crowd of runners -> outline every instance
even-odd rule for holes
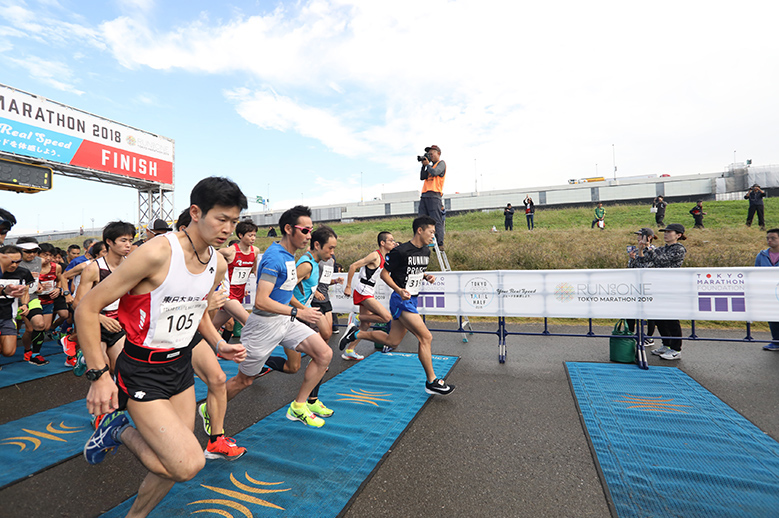
[[[136,241],[136,228],[130,223],[115,220],[104,227],[101,241],[89,239],[64,251],[30,237],[5,246],[4,237],[16,222],[15,216],[0,208],[0,343],[3,356],[13,356],[21,342],[25,361],[37,366],[49,363],[40,352],[45,340],[58,339],[75,374],[90,380],[86,403],[95,431],[83,449],[86,462],[96,464],[124,444],[149,471],[127,516],[145,516],[163,499],[175,482],[190,480],[205,466],[206,459],[239,460],[247,451],[224,433],[224,419],[231,399],[271,370],[294,375],[308,356],[299,390],[287,409],[286,418],[319,429],[335,413],[318,398],[319,387],[332,359],[333,314],[329,296],[330,285],[344,282],[333,275],[337,235],[329,226],[313,226],[310,209],[299,205],[283,213],[278,224],[281,238],[262,251],[254,245],[258,227],[249,220],[240,221],[240,213],[247,208],[247,199],[236,184],[227,178],[212,177],[201,180],[191,191],[189,206],[172,226],[159,219],[147,230],[147,239]],[[358,361],[364,358],[355,349],[362,338],[380,345],[385,353],[393,350],[409,330],[419,341],[418,355],[427,379],[423,388],[429,394],[449,395],[455,388],[435,375],[432,362],[432,336],[417,311],[417,297],[422,283],[436,281],[427,269],[437,221],[422,215],[412,222],[413,239],[399,245],[388,231],[378,234],[378,248],[350,266],[344,290],[359,308],[359,315],[350,315],[348,327],[339,342],[343,360]],[[389,311],[373,297],[379,278],[392,289]],[[246,287],[253,273],[257,280],[255,301],[250,311],[245,309]],[[198,414],[209,440],[203,452],[192,427]],[[207,399],[197,404],[194,391],[195,373],[208,387]],[[239,363],[238,375],[227,380],[218,358]],[[283,346],[286,356],[271,356],[278,345]]]

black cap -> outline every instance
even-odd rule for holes
[[[659,229],[660,232],[671,231],[672,231],[676,232],[680,234],[684,234],[685,230],[684,225],[680,224],[673,223],[668,225],[663,229]]]
[[[647,236],[651,236],[653,237],[655,235],[653,230],[650,228],[642,228],[638,231],[634,232],[634,234],[638,235]]]
[[[151,228],[151,230],[152,230],[156,232],[167,232],[172,230],[172,229],[164,220],[160,219],[156,219],[153,224]]]

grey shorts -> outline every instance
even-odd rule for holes
[[[2,319],[0,322],[0,335],[4,336],[8,335],[12,335],[17,336],[17,330],[14,319]]]
[[[300,343],[317,332],[297,320],[291,321],[289,316],[284,315],[270,316],[261,316],[253,313],[249,316],[241,334],[241,343],[247,350],[247,359],[239,364],[239,370],[246,376],[253,377],[259,374],[266,361],[277,345],[281,345],[285,348],[295,350]]]

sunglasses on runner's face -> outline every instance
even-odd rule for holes
[[[19,264],[23,261],[21,259],[16,261],[11,261],[11,264]]]
[[[295,225],[294,226],[294,227],[300,230],[303,235],[307,234],[313,230],[313,227],[306,227]]]

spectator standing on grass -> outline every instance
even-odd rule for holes
[[[766,240],[769,248],[761,251],[757,254],[755,261],[755,267],[774,267],[779,266],[779,228],[774,228],[767,231]],[[768,322],[771,333],[772,342],[763,347],[764,350],[773,351],[779,351],[779,322]]]
[[[647,244],[639,240],[637,247],[635,258],[631,258],[631,267],[642,268],[681,268],[687,249],[679,242],[686,239],[684,226],[680,224],[669,224],[666,228],[658,230],[664,233],[665,246],[649,250]],[[677,360],[681,359],[682,335],[680,320],[654,320],[662,338],[663,346],[652,351],[653,355],[658,355],[665,360]]]
[[[695,207],[694,207],[688,212],[693,216],[694,220],[694,228],[701,229],[705,228],[703,224],[703,216],[707,214],[707,213],[703,211],[702,200],[698,200]]]
[[[748,214],[746,222],[747,227],[751,226],[755,213],[757,213],[759,226],[761,230],[765,230],[764,211],[764,204],[763,199],[766,195],[765,191],[762,190],[758,184],[754,184],[743,198],[749,200],[749,205]]]
[[[590,227],[593,228],[597,225],[601,230],[605,229],[605,214],[606,212],[604,208],[602,203],[598,203],[597,207],[594,213],[594,218]]]
[[[515,210],[509,202],[504,209],[504,224],[505,230],[509,231],[509,230],[513,231],[513,217]]]
[[[528,194],[523,202],[525,209],[525,213],[527,222],[528,230],[534,230],[534,216],[535,206],[532,199]]]
[[[663,196],[657,196],[653,202],[652,206],[655,211],[655,220],[658,227],[664,227],[664,219],[666,211],[667,204],[664,200]]]

